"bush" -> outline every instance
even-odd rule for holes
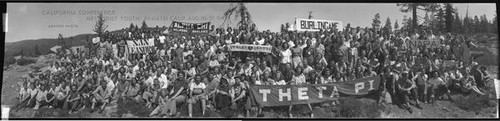
[[[20,59],[16,61],[18,65],[22,66],[27,65],[33,63],[37,62],[36,61],[36,59],[20,58],[22,59]]]
[[[7,66],[11,64],[13,64],[17,61],[11,56],[7,57],[5,57],[4,60],[4,66]]]
[[[491,94],[495,94],[494,89],[490,89],[485,91],[486,95],[481,95],[475,94],[473,91],[472,93],[464,96],[462,95],[458,95],[455,99],[454,104],[458,107],[464,110],[468,111],[472,111],[477,112],[485,108],[492,107],[494,107],[498,105],[494,98],[493,100],[488,96]]]

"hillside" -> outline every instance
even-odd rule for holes
[[[13,56],[16,54],[20,53],[22,50],[24,55],[34,55],[36,50],[36,46],[38,46],[38,49],[42,55],[49,53],[49,49],[57,45],[59,39],[55,38],[43,38],[45,39],[26,40],[15,42],[6,42],[5,45],[4,62],[4,66],[13,63]],[[66,43],[70,45],[68,46],[73,46],[84,45],[88,35],[90,38],[93,34],[81,34],[75,36],[69,37],[65,37],[65,39]]]

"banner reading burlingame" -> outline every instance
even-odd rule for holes
[[[251,103],[260,106],[264,107],[281,106],[286,106],[292,104],[297,104],[318,103],[330,100],[338,100],[338,92],[347,95],[351,95],[360,96],[369,94],[372,91],[377,91],[380,84],[380,76],[374,76],[365,78],[329,84],[317,84],[295,85],[260,85],[250,86],[250,99]]]
[[[129,49],[129,53],[131,54],[144,53],[149,53],[153,52],[155,46],[154,45],[154,40],[153,38],[149,38],[151,39],[131,40],[126,41]]]
[[[171,26],[170,31],[175,32],[185,33],[192,34],[208,34],[210,29],[210,22],[200,23],[190,23],[184,22],[172,21],[170,28]]]
[[[272,46],[264,45],[259,45],[243,44],[231,44],[227,47],[229,47],[229,51],[235,51],[252,52],[260,52],[271,53],[272,49]]]
[[[335,27],[338,29],[336,30],[342,31],[343,29],[343,25],[341,21],[326,20],[314,19],[310,19],[296,18],[295,25],[297,31],[320,31],[320,29],[325,30],[331,29],[331,28]]]

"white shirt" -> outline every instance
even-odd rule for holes
[[[164,43],[164,40],[167,38],[165,36],[161,36],[159,37],[160,43]]]
[[[290,49],[286,49],[286,50],[281,52],[282,56],[281,64],[282,63],[291,63],[291,59],[292,53]]]
[[[256,41],[258,45],[263,45],[265,41],[265,39],[261,39]]]
[[[195,89],[205,89],[206,87],[205,83],[200,82],[199,84],[194,83],[196,82],[191,82],[189,86],[191,91],[193,91]]]
[[[160,88],[164,89],[168,87],[168,80],[166,75],[162,74],[158,77],[158,80],[161,82],[163,82],[163,86]]]

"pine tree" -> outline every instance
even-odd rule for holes
[[[473,29],[474,33],[480,33],[481,32],[480,23],[479,19],[477,15],[475,15],[473,21]]]
[[[397,19],[396,18],[394,26],[394,30],[398,30],[399,26]]]
[[[384,25],[384,27],[388,28],[391,32],[392,30],[392,24],[389,17],[386,19],[385,27]]]
[[[447,32],[451,32],[453,27],[452,28],[453,24],[453,22],[454,16],[453,18],[453,13],[455,13],[455,9],[454,11],[453,7],[451,3],[446,3],[445,6],[445,29],[446,27],[445,31]]]
[[[453,32],[456,33],[462,33],[464,32],[463,27],[462,21],[459,16],[457,11],[455,14],[455,18],[453,22]]]
[[[489,31],[489,23],[485,14],[481,16],[480,17],[480,28],[482,33],[490,32]]]
[[[97,33],[98,36],[102,36],[100,35],[105,32],[108,26],[106,25],[105,24],[105,20],[103,18],[102,12],[100,15],[99,13],[98,20],[96,22],[95,27],[93,31]]]
[[[438,11],[437,16],[436,14],[437,18],[436,23],[436,27],[437,27],[435,31],[443,32],[445,27],[444,28],[445,20],[445,14],[442,8],[441,7]]]
[[[427,12],[424,17],[424,20],[423,25],[430,29],[432,29],[433,28],[431,19],[430,18]]]
[[[375,30],[376,30],[380,29],[380,25],[381,23],[379,19],[380,19],[380,15],[381,14],[377,13],[374,18],[373,21],[372,25]]]
[[[130,23],[130,25],[128,29],[130,30],[128,31],[133,31],[134,27],[133,23]]]
[[[141,29],[147,29],[148,27],[144,19],[142,23]]]

